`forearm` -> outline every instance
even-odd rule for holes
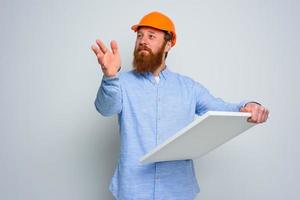
[[[246,105],[245,104],[249,101],[242,101],[238,103],[233,103],[227,102],[220,98],[210,97],[212,98],[210,102],[206,104],[206,109],[209,110],[224,111],[239,112],[242,107]]]
[[[240,110],[248,101],[242,101],[238,103],[232,103],[226,102],[220,98],[218,98],[211,96],[211,97],[204,99],[201,101],[201,105],[198,104],[197,108],[196,113],[200,115],[208,111],[226,111],[235,112],[239,112]]]
[[[111,116],[111,115],[120,113],[122,109],[122,95],[120,83],[118,75],[111,77],[109,77],[103,76],[101,84],[99,89],[97,93],[97,96],[95,100],[95,106],[98,112],[104,116]]]
[[[196,113],[197,115],[201,115],[208,111],[228,111],[237,112],[249,101],[242,101],[239,103],[231,103],[227,102],[220,98],[218,98],[212,95],[205,87],[198,83],[195,83],[194,87],[195,91],[197,105],[196,103]]]

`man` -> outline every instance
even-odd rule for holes
[[[268,116],[268,110],[259,104],[252,102],[242,102],[238,104],[228,103],[211,95],[208,90],[199,83],[188,77],[173,72],[164,64],[168,53],[176,42],[176,34],[174,25],[170,18],[159,12],[151,12],[143,17],[137,25],[131,27],[137,34],[134,52],[133,71],[117,73],[121,67],[121,60],[116,41],[111,41],[111,52],[100,40],[96,40],[97,45],[93,45],[92,49],[96,55],[103,72],[103,78],[95,102],[96,109],[104,116],[118,115],[121,140],[120,157],[110,185],[110,190],[116,199],[129,200],[189,200],[193,199],[200,190],[196,179],[192,160],[187,160],[160,162],[142,165],[138,162],[139,158],[161,143],[194,120],[195,115],[201,115],[210,110],[251,112],[250,122],[257,123],[265,122]]]

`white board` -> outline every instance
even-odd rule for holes
[[[141,158],[139,159],[142,164],[146,163],[164,161],[176,160],[195,159],[200,157],[223,144],[232,138],[238,135],[252,127],[257,124],[247,122],[247,118],[251,116],[251,113],[239,112],[228,112],[210,111],[197,118],[191,123],[185,127],[168,139],[163,143],[152,150]]]

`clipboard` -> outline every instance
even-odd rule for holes
[[[145,155],[141,157],[139,161],[142,164],[154,162],[177,160],[195,159],[201,157],[209,152],[225,143],[231,139],[244,132],[257,124],[248,122],[247,123],[247,118],[251,117],[251,113],[239,112],[228,112],[212,111],[208,111],[203,115],[197,118],[191,123],[179,131],[168,139],[163,143],[155,148]]]

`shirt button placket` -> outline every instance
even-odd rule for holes
[[[160,94],[159,87],[157,87],[157,127],[156,136],[158,137],[156,137],[158,145],[160,142],[160,124],[161,120],[160,109],[161,106],[159,105],[161,104],[160,99]]]
[[[160,96],[159,85],[157,85],[157,89],[156,106],[157,104],[156,113],[157,111],[156,116],[157,117],[156,124],[156,144],[159,144],[160,142],[160,123],[161,119],[160,112],[160,107],[161,101]],[[156,170],[155,171],[155,193],[154,200],[159,199],[159,194],[161,191],[159,189],[160,176],[159,169],[159,163],[156,163],[155,166]]]

